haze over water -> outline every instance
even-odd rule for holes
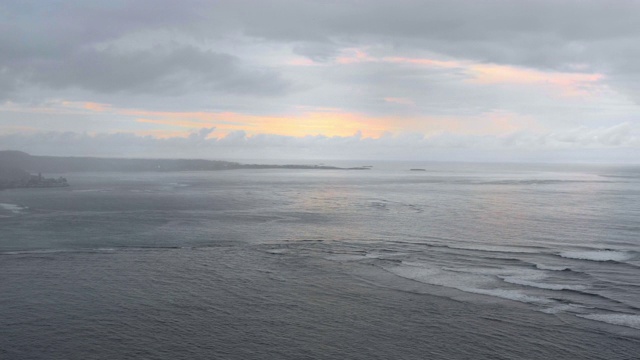
[[[181,359],[343,358],[348,359],[478,359],[634,359],[640,351],[640,169],[636,167],[539,165],[373,163],[372,171],[270,169],[172,173],[69,173],[70,188],[0,190],[0,357],[10,359],[96,359],[119,358]]]

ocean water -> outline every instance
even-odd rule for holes
[[[0,191],[0,359],[577,359],[640,359],[640,168],[601,166],[376,163],[371,171],[291,170],[286,169],[171,173],[65,173],[72,187],[49,189],[16,189]]]

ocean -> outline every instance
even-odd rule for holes
[[[374,163],[369,171],[279,169],[157,173],[68,173],[69,188],[15,189],[0,191],[0,359],[640,359],[640,167],[592,165],[452,164]]]

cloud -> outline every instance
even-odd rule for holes
[[[216,94],[240,94],[252,96],[278,96],[287,92],[291,85],[276,70],[266,66],[250,66],[237,56],[201,46],[190,40],[197,34],[197,24],[203,25],[202,13],[208,9],[199,0],[179,5],[171,1],[107,2],[77,3],[73,1],[55,1],[29,2],[9,0],[0,5],[0,13],[4,13],[0,34],[0,99],[30,99],[29,93],[38,94],[37,89],[49,89],[53,91],[75,89],[98,93],[115,93],[174,96],[197,92]]]
[[[111,93],[122,92],[129,94],[180,95],[194,91],[217,92],[256,95],[278,95],[286,92],[289,85],[275,72],[264,70],[253,70],[242,68],[239,58],[226,54],[200,50],[191,46],[156,46],[149,49],[124,52],[118,52],[111,48],[103,50],[82,49],[52,59],[32,58],[6,68],[5,73],[11,73],[14,82],[22,82],[41,85],[53,89],[78,88],[95,92]]]
[[[176,2],[171,0],[109,1],[41,1],[5,0],[0,3],[0,131],[15,131],[63,134],[81,143],[83,133],[95,141],[130,141],[138,153],[151,154],[143,145],[163,153],[170,144],[176,153],[199,154],[188,140],[191,130],[202,148],[223,151],[239,141],[247,150],[260,145],[278,155],[277,144],[298,145],[302,155],[320,153],[320,146],[350,149],[365,155],[388,156],[386,146],[408,156],[431,149],[500,146],[496,149],[624,147],[634,143],[640,94],[640,46],[640,22],[636,21],[640,3],[632,1],[558,0],[449,0],[355,0],[333,1],[295,0],[233,0]],[[406,149],[409,144],[417,149],[413,154]],[[211,129],[202,137],[199,128]]]
[[[337,136],[311,135],[300,137],[266,134],[249,135],[241,130],[231,132],[225,135],[216,135],[214,127],[199,129],[182,136],[157,137],[136,135],[129,133],[102,133],[94,134],[67,132],[37,132],[0,135],[0,143],[4,149],[22,150],[34,154],[61,155],[76,155],[80,153],[97,156],[194,158],[222,159],[267,158],[296,160],[315,159],[397,159],[430,160],[501,159],[518,160],[526,156],[526,160],[534,160],[552,151],[582,151],[592,149],[624,150],[627,154],[636,153],[640,145],[640,130],[627,123],[599,129],[574,128],[564,132],[533,133],[521,131],[503,135],[464,135],[444,132],[430,136],[414,133],[385,134],[376,138],[363,136],[360,131],[348,136]],[[633,156],[621,159],[609,158],[609,161],[629,161]]]
[[[244,35],[274,42],[295,42],[296,54],[307,56],[314,61],[321,62],[333,57],[341,49],[362,46],[391,45],[399,52],[426,51],[477,62],[564,72],[574,69],[576,64],[587,65],[589,71],[607,73],[618,88],[638,98],[638,88],[625,78],[640,71],[640,63],[632,60],[638,57],[638,47],[632,45],[640,41],[640,25],[636,15],[640,10],[640,3],[632,1],[564,0],[528,0],[515,2],[508,0],[470,1],[461,0],[445,1],[360,1],[321,2],[315,1],[269,0],[248,6],[246,1],[219,2],[217,16],[232,19]]]
[[[340,52],[340,48],[334,44],[330,43],[323,43],[307,42],[303,42],[294,45],[292,49],[293,53],[306,57],[315,62],[321,63],[330,61],[334,59]]]
[[[415,103],[410,99],[404,98],[388,97],[387,97],[383,99],[386,102],[400,105],[411,106],[415,105]]]
[[[72,0],[57,1],[53,0],[30,1],[16,0],[5,0],[0,5],[3,21],[0,29],[9,31],[0,31],[0,47],[4,50],[0,55],[0,59],[4,62],[34,57],[45,58],[57,57],[80,48],[118,39],[128,34],[159,29],[184,29],[194,22],[201,21],[202,12],[207,9],[198,1],[189,1],[189,4],[179,3],[169,0],[143,0],[132,2],[118,0],[110,1],[94,1],[90,3]]]

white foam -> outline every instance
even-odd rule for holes
[[[15,214],[19,214],[23,213],[24,210],[26,210],[26,207],[23,207],[15,204],[1,203],[0,204],[0,208],[5,209],[3,210],[9,211]]]
[[[543,289],[560,291],[563,290],[574,290],[578,291],[586,289],[586,287],[582,285],[574,285],[556,284],[542,283],[520,278],[516,277],[505,277],[501,278],[506,282],[518,285],[533,287]]]
[[[536,264],[536,268],[542,270],[557,271],[561,271],[570,270],[570,268],[565,266],[556,266],[541,264]]]
[[[563,252],[559,254],[561,257],[573,259],[596,261],[619,261],[617,262],[628,260],[632,258],[633,254],[623,251],[603,250],[601,251],[571,251]]]
[[[586,286],[580,285],[558,284],[541,282],[548,277],[544,271],[530,269],[488,268],[444,268],[445,270],[455,272],[463,272],[473,274],[477,274],[495,276],[507,283],[518,285],[531,287],[548,290],[554,290],[558,291],[563,290],[574,290],[578,291],[586,289]]]
[[[577,316],[588,319],[592,320],[599,321],[611,324],[629,327],[637,329],[640,329],[640,315],[624,314],[589,314],[585,315],[577,315]]]
[[[462,291],[486,295],[502,298],[510,300],[528,303],[539,304],[548,304],[554,301],[544,298],[527,295],[522,293],[518,290],[500,289],[489,289],[467,288],[458,288]]]
[[[441,279],[442,271],[438,269],[434,268],[426,268],[417,266],[417,264],[413,263],[408,263],[402,262],[410,266],[402,266],[387,268],[387,270],[399,276],[422,282],[436,285],[440,285],[447,286]]]
[[[586,308],[587,307],[579,305],[573,304],[563,304],[555,306],[545,309],[540,311],[549,314],[554,314],[568,312],[575,312],[580,311]]]
[[[554,302],[549,299],[527,295],[520,290],[510,289],[495,288],[496,282],[495,277],[477,273],[472,274],[464,272],[449,271],[441,269],[423,266],[419,263],[409,262],[403,262],[404,266],[390,267],[385,269],[399,276],[431,285],[435,285],[447,287],[470,293],[485,295],[521,302],[537,304],[546,304]]]

